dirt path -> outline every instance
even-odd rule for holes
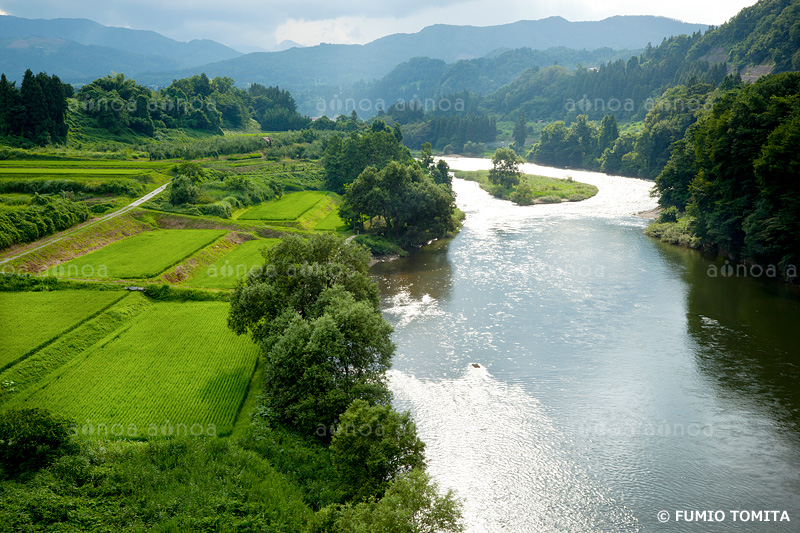
[[[47,237],[33,243],[34,246],[14,255],[0,259],[0,265],[4,264],[56,242],[60,241],[69,236],[77,232],[114,218],[123,214],[139,206],[148,201],[166,189],[170,181],[124,207],[120,209],[84,224],[77,226],[53,236]]]

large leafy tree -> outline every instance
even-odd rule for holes
[[[521,174],[519,167],[523,160],[510,148],[498,148],[495,152],[492,158],[493,167],[490,169],[488,178],[491,183],[507,188],[511,188],[519,183]]]
[[[354,400],[362,399],[371,404],[387,404],[391,398],[384,377],[394,351],[390,336],[392,329],[379,314],[377,285],[366,275],[370,256],[362,246],[346,243],[335,235],[319,234],[307,239],[288,235],[276,246],[265,252],[265,265],[260,273],[252,273],[232,294],[228,324],[238,334],[248,333],[261,345],[265,361],[265,406],[277,422],[306,433],[329,439],[331,426]]]
[[[340,209],[341,217],[356,228],[365,229],[368,225],[371,231],[395,238],[406,244],[417,244],[445,236],[459,227],[455,215],[454,195],[449,187],[449,169],[441,165],[430,169],[426,173],[416,161],[406,164],[391,162],[381,170],[368,166],[350,186]],[[439,176],[443,183],[436,184],[432,175]]]
[[[398,413],[389,406],[370,406],[366,401],[356,400],[349,407],[342,417],[331,444],[332,462],[343,480],[343,489],[352,499],[363,500],[381,496],[392,480],[414,468],[424,468],[424,443],[417,437],[415,425],[408,412]]]

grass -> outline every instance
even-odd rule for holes
[[[27,396],[12,400],[7,406],[40,407],[81,422],[86,421],[80,432],[100,438],[122,436],[134,438],[160,437],[189,434],[222,435],[230,433],[248,388],[258,356],[258,348],[249,338],[236,336],[226,326],[228,304],[219,302],[156,303],[123,327],[115,331],[49,376]],[[123,428],[123,436],[110,429]]]
[[[515,193],[517,188],[507,189],[491,183],[488,178],[489,170],[479,170],[477,171],[454,171],[454,175],[459,178],[479,183],[482,188],[494,196],[522,204],[539,203],[556,203],[561,200],[580,201],[591,197],[597,194],[598,190],[595,186],[575,181],[570,178],[566,179],[561,179],[535,175],[522,174],[519,185],[526,184],[532,189],[530,195],[524,199],[518,197]]]
[[[123,279],[152,278],[222,236],[225,232],[221,230],[201,229],[190,230],[160,230],[142,233],[107,246],[84,256],[51,269],[52,274],[62,277],[100,279],[104,278]]]
[[[239,217],[242,220],[288,221],[292,221],[297,219],[328,195],[322,191],[302,191],[284,195],[283,197],[276,201],[260,205],[248,211]]]
[[[340,218],[338,209],[334,209],[320,222],[313,228],[319,231],[344,231],[348,229],[347,224]]]
[[[229,252],[207,268],[201,270],[186,282],[185,285],[200,288],[227,289],[234,288],[237,281],[248,273],[252,268],[261,266],[264,262],[261,250],[275,245],[281,240],[277,239],[259,239],[245,242]]]
[[[3,319],[0,323],[0,370],[7,368],[25,356],[121,298],[125,293],[108,291],[57,291],[45,292],[0,293],[0,306],[3,310]]]

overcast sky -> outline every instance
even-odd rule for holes
[[[224,0],[138,0],[134,1],[82,0],[67,2],[60,0],[0,0],[0,12],[27,18],[88,18],[106,25],[152,30],[182,41],[200,38],[211,39],[244,51],[273,48],[284,39],[306,45],[321,43],[365,43],[391,33],[412,33],[434,23],[485,26],[558,15],[572,21],[598,20],[615,15],[661,15],[689,22],[719,25],[733,16],[743,7],[755,4],[755,0],[445,0],[434,2],[427,0],[409,0],[381,3],[374,0]]]

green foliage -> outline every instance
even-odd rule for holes
[[[461,504],[449,490],[444,496],[439,493],[438,488],[427,473],[419,469],[415,469],[393,480],[382,499],[374,502],[365,502],[346,506],[338,513],[328,512],[328,518],[332,524],[325,530],[337,533],[370,533],[374,531],[389,533],[457,533],[464,530],[460,522],[461,512]]]
[[[281,533],[302,531],[313,514],[303,501],[300,489],[255,452],[246,450],[227,439],[178,438],[173,440],[144,443],[85,443],[79,454],[59,459],[48,469],[39,472],[26,484],[5,482],[0,490],[0,516],[5,528],[13,530],[114,531],[128,530],[149,531],[267,531]]]
[[[10,409],[0,412],[0,474],[10,477],[35,471],[47,465],[60,455],[70,451],[70,422],[40,409]]]
[[[281,422],[306,434],[316,433],[320,438],[330,439],[330,429],[351,402],[357,399],[365,399],[371,404],[387,404],[391,397],[385,382],[384,373],[388,368],[395,348],[390,338],[392,329],[368,302],[356,302],[352,295],[339,286],[322,292],[317,307],[322,308],[306,320],[297,315],[289,316],[285,314],[278,319],[284,332],[265,352],[266,371],[265,394],[266,405]]]
[[[195,204],[200,195],[200,189],[194,185],[192,179],[187,176],[177,176],[172,182],[170,186],[170,195],[169,193],[170,202],[173,206],[177,206],[187,204]]]
[[[659,215],[657,222],[661,224],[666,223],[676,223],[678,220],[678,209],[674,206],[670,206],[670,207],[663,209]]]
[[[330,445],[332,462],[343,483],[343,490],[348,497],[357,501],[367,501],[375,497],[381,497],[393,480],[415,468],[424,469],[424,443],[417,437],[416,428],[409,413],[398,413],[387,405],[370,406],[366,401],[357,398],[342,415]]]
[[[521,153],[524,147],[528,132],[526,116],[523,110],[522,112],[521,110],[519,118],[515,124],[512,134],[514,140],[513,147],[516,151]]]
[[[795,174],[797,154],[793,144],[797,140],[800,123],[800,74],[788,73],[763,78],[754,84],[728,93],[715,105],[711,114],[688,136],[695,146],[695,167],[697,176],[690,185],[691,199],[687,210],[696,218],[694,230],[704,244],[718,246],[735,257],[746,257],[760,262],[785,265],[796,264],[800,259],[797,223],[800,218],[800,195]]]
[[[415,162],[407,164],[391,162],[381,170],[368,166],[349,187],[340,210],[340,216],[352,226],[364,230],[368,224],[371,232],[392,238],[404,245],[417,245],[448,235],[460,227],[455,215],[455,198],[447,184],[438,184]]]
[[[351,184],[369,165],[379,170],[393,161],[404,162],[412,162],[409,150],[402,145],[390,130],[383,129],[378,131],[367,131],[360,134],[354,133],[343,139],[337,136],[331,137],[326,148],[323,158],[323,165],[325,169],[325,182],[328,189],[338,193],[343,194],[347,185]]]
[[[397,255],[406,256],[409,254],[401,247],[388,239],[375,235],[363,234],[355,237],[354,242],[364,246],[370,250],[371,254],[379,256],[384,255]]]
[[[510,188],[516,186],[519,182],[521,173],[519,167],[522,160],[514,151],[509,148],[498,148],[495,152],[492,158],[493,167],[489,172],[488,178],[491,183],[506,188]]]
[[[20,88],[16,88],[15,83],[9,82],[4,74],[0,75],[0,140],[6,141],[1,144],[15,144],[19,145],[32,144],[42,146],[54,143],[66,143],[68,128],[66,121],[68,107],[65,86],[56,75],[47,76],[44,72],[34,76],[29,68],[25,73]]]
[[[394,350],[390,337],[391,329],[377,311],[378,301],[377,288],[367,275],[369,255],[363,247],[347,244],[332,234],[315,234],[307,240],[294,236],[285,236],[281,243],[265,252],[265,266],[258,272],[253,272],[234,290],[227,324],[238,334],[249,332],[262,347],[265,361],[265,405],[273,421],[296,429],[305,434],[315,434],[324,439],[330,438],[330,427],[354,399],[361,398],[377,404],[386,404],[390,398],[384,375]]]
[[[85,221],[90,217],[90,212],[86,205],[62,198],[42,197],[35,193],[31,205],[25,208],[6,212],[0,212],[0,248],[5,248],[14,244],[31,242],[48,235],[71,227]]]

